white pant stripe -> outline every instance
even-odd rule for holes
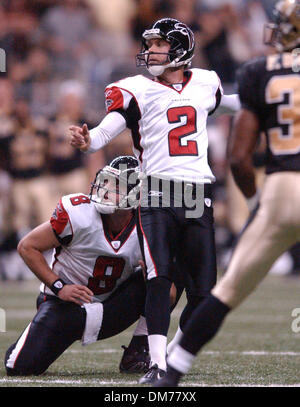
[[[17,343],[15,347],[7,361],[6,366],[6,367],[10,368],[14,368],[15,361],[16,361],[19,354],[21,350],[24,345],[31,325],[31,322],[24,331]]]
[[[144,252],[147,270],[147,279],[149,280],[157,276],[156,273],[155,266],[153,262],[152,257],[149,250],[148,243],[144,235],[143,234],[144,248]]]

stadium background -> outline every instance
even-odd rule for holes
[[[193,66],[215,70],[221,78],[226,93],[236,93],[235,80],[236,69],[252,57],[274,52],[263,44],[263,26],[272,16],[273,0],[109,0],[2,0],[0,6],[0,47],[6,51],[7,65],[6,72],[0,74],[0,307],[12,312],[11,338],[23,328],[32,312],[19,317],[22,307],[33,307],[37,284],[36,279],[23,263],[15,249],[21,237],[39,223],[48,220],[60,196],[75,192],[87,193],[95,172],[118,154],[132,154],[130,134],[126,131],[98,153],[88,156],[72,149],[68,143],[67,130],[69,125],[87,123],[90,129],[104,117],[104,86],[125,76],[136,74],[135,55],[139,50],[141,33],[152,21],[165,16],[175,17],[188,24],[195,32],[197,44]],[[231,127],[231,117],[209,118],[208,130],[210,143],[209,150],[210,162],[217,181],[214,186],[217,249],[220,273],[225,269],[234,240],[247,218],[247,208],[243,198],[233,183],[226,160],[226,143]],[[298,282],[283,281],[283,277],[274,277],[263,284],[265,290],[259,292],[237,315],[237,321],[233,319],[232,333],[223,340],[229,352],[225,358],[232,352],[231,341],[245,317],[248,322],[245,337],[255,330],[255,319],[248,311],[258,315],[266,297],[277,296],[260,320],[276,315],[273,327],[267,332],[267,323],[258,337],[258,347],[266,351],[262,338],[271,336],[277,323],[290,324],[290,310],[296,307]],[[298,245],[283,256],[272,269],[273,273],[297,276],[300,269],[300,251]],[[264,145],[263,138],[254,157],[259,185],[263,183]],[[0,354],[10,342],[0,332]],[[297,344],[295,334],[285,348],[294,350]],[[278,345],[267,346],[275,358]],[[229,385],[233,367],[227,367]],[[292,335],[289,327],[284,327],[285,336]],[[218,352],[218,339],[212,351]],[[113,362],[116,370],[119,353]],[[253,363],[246,360],[245,367]],[[208,366],[212,363],[207,355]],[[215,352],[214,358],[221,357]],[[250,346],[255,349],[255,341]]]

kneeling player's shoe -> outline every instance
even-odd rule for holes
[[[145,373],[149,370],[150,360],[149,352],[147,348],[143,345],[137,348],[133,348],[122,346],[124,352],[121,361],[119,365],[119,369],[121,373]]]
[[[164,370],[160,369],[159,369],[157,364],[153,364],[155,365],[152,365],[144,376],[139,380],[139,384],[147,384],[152,385],[154,382],[159,380],[164,377],[166,373]]]
[[[161,379],[157,380],[155,380],[152,384],[153,387],[178,387],[178,385],[180,378],[184,375],[171,367],[169,365],[167,368],[167,372]]]

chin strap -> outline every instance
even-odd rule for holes
[[[154,76],[158,76],[162,75],[165,70],[166,69],[172,67],[178,67],[184,65],[186,65],[190,63],[190,59],[189,61],[185,61],[179,62],[179,58],[180,60],[186,53],[186,51],[184,51],[184,53],[170,63],[165,65],[153,65],[147,66],[147,68],[150,74]]]
[[[161,75],[167,67],[168,66],[158,65],[155,65],[147,67],[148,70],[150,74],[156,77]]]

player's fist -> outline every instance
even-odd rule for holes
[[[79,149],[83,152],[85,152],[89,149],[91,141],[91,140],[87,124],[85,124],[81,127],[77,126],[70,126],[69,128],[70,140],[70,144],[75,148]]]

